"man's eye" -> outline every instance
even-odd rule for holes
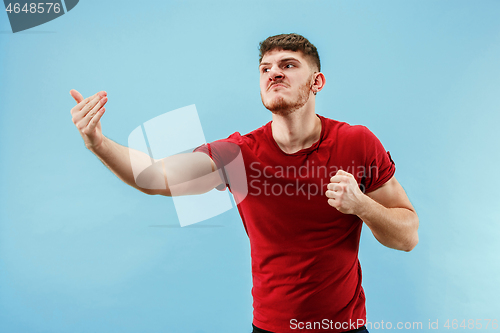
[[[263,68],[262,71],[264,73],[269,71],[269,68]]]
[[[285,68],[291,68],[295,66],[292,64],[287,64],[286,63]]]

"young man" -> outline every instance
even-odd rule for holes
[[[315,95],[323,89],[325,82],[316,48],[305,38],[295,33],[268,37],[260,46],[260,85],[262,102],[272,113],[272,121],[258,129],[242,136],[237,132],[228,137],[196,148],[193,153],[177,155],[160,160],[151,165],[149,156],[114,143],[101,134],[100,121],[107,98],[102,92],[84,100],[76,90],[70,92],[78,103],[72,110],[73,120],[89,149],[96,154],[107,167],[128,184],[148,194],[181,195],[207,192],[214,188],[223,189],[227,186],[234,195],[251,245],[254,307],[253,332],[367,332],[363,326],[366,320],[365,297],[361,283],[361,270],[357,255],[362,224],[366,224],[379,242],[388,247],[405,251],[411,251],[418,242],[418,217],[401,186],[394,177],[395,169],[394,163],[377,138],[365,126],[353,126],[317,115],[315,111]],[[244,163],[244,173],[228,166],[240,155]],[[130,160],[143,165],[141,176],[135,179]],[[192,182],[203,177],[204,182]]]

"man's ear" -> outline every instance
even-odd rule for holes
[[[324,86],[326,82],[324,74],[320,72],[317,72],[313,74],[313,80],[311,88],[314,93],[315,94],[323,89]]]

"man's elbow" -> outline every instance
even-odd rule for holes
[[[407,242],[407,243],[403,249],[403,251],[408,252],[412,251],[415,248],[419,241],[418,231],[419,221],[417,214],[415,212],[415,216],[412,222],[412,231],[411,236]]]
[[[139,188],[139,192],[140,191],[148,195],[159,195],[171,197],[172,195],[169,189],[143,189]]]
[[[411,251],[415,248],[418,243],[419,239],[418,238],[418,233],[402,250],[406,252],[410,252]]]

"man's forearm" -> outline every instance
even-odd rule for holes
[[[399,250],[410,251],[415,247],[418,242],[418,227],[419,223],[417,214],[413,211],[407,208],[387,208],[377,202],[369,197],[365,195],[365,201],[363,205],[363,209],[358,215],[371,230],[373,234],[379,242],[388,247]]]
[[[206,193],[222,183],[220,173],[216,172],[215,165],[208,155],[200,152],[192,153],[178,154],[157,160],[142,152],[121,145],[105,137],[103,143],[91,151],[101,160],[103,164],[125,183],[147,194],[154,195],[176,196]]]
[[[134,172],[132,168],[132,160],[134,164],[134,168],[138,170],[143,170],[150,166],[155,162],[147,154],[121,145],[104,136],[102,144],[98,148],[91,150],[101,161],[104,165],[116,175],[120,179],[127,184],[145,193],[150,193],[147,189],[138,185],[134,176]]]

